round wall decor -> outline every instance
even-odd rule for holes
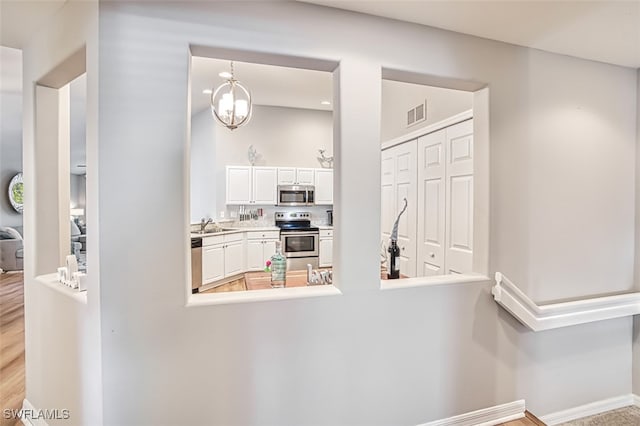
[[[11,180],[9,184],[8,191],[9,199],[12,206],[18,213],[22,214],[24,206],[24,195],[23,174],[18,172]]]

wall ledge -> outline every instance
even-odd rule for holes
[[[418,426],[483,426],[496,425],[525,417],[525,400],[519,400],[512,402],[478,410],[447,418],[425,423]]]
[[[56,272],[51,274],[42,275],[34,277],[36,282],[55,291],[80,303],[87,304],[87,291],[79,291],[66,286],[59,282],[58,282]]]
[[[591,298],[544,305],[538,305],[534,302],[502,274],[498,271],[495,276],[496,283],[492,289],[494,300],[523,324],[533,331],[540,331],[604,320],[640,314],[640,292],[629,293],[617,295]]]

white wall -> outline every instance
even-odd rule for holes
[[[209,110],[206,109],[191,116],[190,184],[190,208],[191,223],[199,222],[203,218],[216,217],[216,199],[218,186],[216,180],[216,125]]]
[[[419,26],[296,3],[226,3],[215,4],[100,4],[100,206],[100,251],[105,424],[415,424],[522,398],[537,415],[631,392],[631,318],[623,318],[534,334],[527,331],[491,300],[489,283],[380,292],[378,274],[379,145],[381,108],[380,69],[385,66],[462,80],[484,81],[490,86],[491,172],[490,272],[501,270],[537,301],[632,289],[636,123],[636,71]],[[336,200],[335,237],[336,281],[344,295],[337,297],[185,309],[188,262],[188,207],[189,159],[188,68],[190,43],[340,60],[336,85]],[[127,171],[135,171],[138,178],[134,186]]]
[[[0,122],[0,226],[22,226],[22,215],[16,212],[11,205],[7,195],[7,189],[10,181],[15,174],[22,171],[22,97],[21,93],[22,75],[22,54],[20,50],[0,46],[1,79],[0,88],[0,108],[2,115]]]
[[[89,167],[87,178],[87,227],[93,231],[87,237],[88,250],[87,303],[81,303],[65,294],[43,284],[35,277],[39,274],[55,272],[61,247],[68,249],[70,187],[69,180],[68,121],[66,127],[66,142],[57,141],[56,133],[46,131],[61,126],[51,114],[36,117],[37,105],[34,82],[41,82],[52,87],[59,87],[68,81],[59,81],[69,76],[69,67],[57,67],[71,57],[72,68],[81,67],[87,69],[87,152],[89,165],[94,164],[97,153],[98,7],[96,2],[67,1],[43,26],[23,48],[24,67],[23,92],[23,122],[25,193],[24,230],[25,234],[25,312],[26,398],[37,409],[64,408],[70,410],[70,420],[47,420],[49,424],[98,425],[102,424],[102,366],[100,316],[100,281],[97,167]],[[57,113],[57,108],[64,109],[60,114],[68,119],[69,101],[51,95],[52,112]],[[67,217],[63,219],[67,236],[61,238],[57,224],[49,225],[51,216],[58,217],[65,208]],[[67,149],[64,158],[58,148],[65,145]],[[86,57],[77,54],[86,45]],[[44,88],[46,93],[57,92],[51,88]],[[68,94],[68,88],[59,91]],[[43,87],[37,85],[39,94]]]
[[[462,112],[472,109],[473,105],[473,93],[469,92],[395,81],[384,79],[382,83],[382,109],[381,132],[381,143],[445,119]],[[425,121],[416,124],[410,127],[406,127],[407,111],[427,100],[427,113]]]
[[[208,109],[192,116],[191,141],[191,223],[199,222],[202,217],[219,217],[221,211],[225,211],[226,219],[235,207],[227,207],[225,203],[226,165],[249,165],[247,154],[249,146],[253,145],[260,155],[257,166],[320,167],[318,149],[327,149],[326,155],[332,155],[332,113],[328,111],[256,105],[250,122],[243,127],[230,131],[215,122]],[[318,213],[323,213],[327,208],[320,208]],[[271,215],[273,209],[265,207]]]

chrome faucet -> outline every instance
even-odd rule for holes
[[[208,224],[213,222],[213,220],[212,218],[208,218],[205,222],[205,218],[202,218],[200,224],[200,232],[203,233],[205,229]]]

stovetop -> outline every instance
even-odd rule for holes
[[[283,231],[319,231],[319,228],[311,226],[311,214],[307,212],[275,212],[275,225]]]
[[[314,227],[310,225],[310,221],[305,223],[301,221],[292,222],[280,221],[276,221],[276,226],[279,227],[283,231],[319,231],[319,227]]]

